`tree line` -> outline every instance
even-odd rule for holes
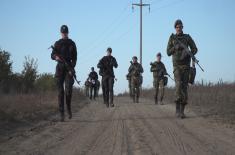
[[[53,75],[48,73],[39,74],[38,71],[38,64],[37,59],[32,58],[29,56],[25,56],[24,62],[23,63],[23,67],[22,71],[18,73],[13,71],[12,67],[13,63],[10,52],[0,49],[0,93],[2,94],[17,93],[29,93],[41,91],[48,91],[55,90],[56,86],[56,84],[55,79]]]

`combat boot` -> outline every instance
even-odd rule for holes
[[[184,113],[185,107],[184,103],[183,105],[182,103],[180,106],[180,118],[183,119],[186,117]]]
[[[158,99],[156,97],[155,99],[155,103],[157,106],[158,102]]]
[[[176,117],[180,117],[180,103],[178,102],[176,102]]]
[[[67,118],[72,119],[72,114],[71,110],[68,111],[68,115],[69,117]]]

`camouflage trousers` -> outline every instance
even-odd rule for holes
[[[90,87],[90,99],[93,99],[91,98],[95,99],[97,94],[97,87],[94,83],[94,86],[93,83]]]
[[[154,79],[153,85],[155,89],[155,97],[154,95],[155,101],[158,101],[158,95],[160,92],[160,101],[162,101],[164,97],[164,90],[165,92],[164,84],[164,80],[162,79]]]
[[[114,93],[113,91],[114,81],[114,77],[110,76],[103,76],[102,79],[102,85],[103,93],[104,103],[107,104],[113,104],[113,97]]]
[[[68,112],[71,113],[71,104],[72,92],[74,81],[73,77],[72,77],[66,69],[57,65],[56,76],[57,86],[58,94],[58,98],[59,110],[61,114],[64,114],[64,99],[65,97]]]
[[[130,97],[132,97],[132,93],[131,84],[131,79],[129,79],[128,82],[129,93]]]
[[[175,67],[174,69],[175,85],[175,102],[183,105],[186,105],[188,100],[188,86],[189,76],[189,72],[190,68],[187,66],[181,66],[179,67]]]
[[[132,76],[131,79],[131,93],[133,98],[137,98],[137,101],[140,95],[140,77],[138,77]]]

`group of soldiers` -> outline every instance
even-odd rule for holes
[[[90,98],[91,100],[93,99],[95,100],[98,95],[100,87],[100,81],[98,79],[98,75],[96,71],[95,72],[94,67],[91,67],[91,71],[88,76],[87,80],[85,82],[85,92],[86,96]]]
[[[172,56],[175,87],[176,116],[180,118],[185,118],[184,109],[188,102],[188,95],[187,91],[188,85],[190,78],[190,64],[192,59],[189,54],[185,52],[189,47],[191,52],[194,56],[197,52],[197,48],[193,40],[190,35],[183,33],[183,24],[181,20],[176,20],[174,26],[176,33],[171,35],[168,42],[167,49],[167,55]],[[64,121],[64,95],[66,103],[69,119],[73,118],[72,117],[71,106],[72,88],[74,81],[74,73],[75,75],[74,67],[76,66],[77,56],[77,51],[75,43],[71,40],[68,36],[69,31],[67,25],[62,25],[61,30],[61,34],[62,38],[55,43],[51,56],[52,59],[57,61],[56,71],[55,76],[57,80],[58,94],[58,98],[59,108],[61,116],[61,121]],[[99,68],[99,75],[102,76],[101,84],[103,95],[103,100],[107,107],[114,107],[113,97],[114,95],[113,89],[115,78],[114,72],[114,68],[118,68],[118,64],[116,60],[112,55],[112,48],[109,47],[107,50],[107,55],[102,58],[97,64],[97,68]],[[161,60],[162,55],[159,52],[156,57],[156,61],[150,64],[151,66],[150,71],[153,72],[153,85],[155,89],[155,104],[158,104],[158,92],[160,92],[160,101],[161,105],[164,95],[164,87],[167,82],[167,78],[168,74],[164,64]],[[140,90],[143,80],[142,74],[144,71],[142,65],[138,63],[138,59],[135,55],[132,59],[131,64],[128,70],[127,78],[129,82],[130,95],[135,103],[139,103]],[[95,98],[99,89],[97,89],[98,85],[98,74],[94,71],[94,67],[92,67],[87,82],[87,86],[89,86],[90,99]]]

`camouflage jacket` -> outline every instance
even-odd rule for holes
[[[141,75],[144,71],[142,65],[139,63],[132,63],[129,68],[128,71],[130,76],[132,77],[132,76],[136,77],[140,77]]]
[[[168,74],[167,73],[165,66],[162,62],[159,62],[155,61],[155,62],[151,64],[151,68],[150,71],[153,72],[153,78],[156,79],[163,79],[164,75]]]
[[[117,68],[118,66],[116,59],[112,56],[104,56],[99,62],[97,65],[97,66],[100,70],[99,74],[102,76],[108,76],[115,77],[113,69],[113,67]]]
[[[194,41],[189,34],[182,34],[184,33],[177,35],[176,34],[172,34],[169,39],[167,49],[167,55],[170,56],[172,55],[173,62],[173,66],[175,67],[180,66],[185,66],[189,67],[190,65],[191,59],[189,55],[184,51],[186,50],[181,47],[178,49],[175,48],[177,44],[179,44],[176,38],[186,46],[190,48],[191,52],[195,55],[196,54],[198,50]]]

